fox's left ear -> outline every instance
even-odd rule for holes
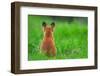
[[[52,28],[56,27],[55,26],[55,22],[52,22],[51,25]]]
[[[46,22],[43,22],[42,25],[44,27],[46,27],[47,23],[46,25]]]

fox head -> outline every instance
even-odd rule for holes
[[[46,37],[51,37],[54,30],[55,24],[53,21],[50,25],[50,26],[45,23],[47,22],[43,22],[42,24],[44,33]]]

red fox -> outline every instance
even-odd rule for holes
[[[47,55],[48,56],[55,56],[56,54],[56,49],[54,40],[53,33],[55,25],[54,21],[53,23],[52,21],[51,26],[49,26],[45,23],[47,22],[44,22],[42,23],[44,35],[41,46],[40,47],[41,51]]]

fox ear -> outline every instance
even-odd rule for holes
[[[46,22],[44,22],[42,23],[43,31],[47,30],[46,29],[46,25],[47,26]]]
[[[44,27],[46,27],[46,22],[43,22],[42,25]]]
[[[51,25],[52,31],[53,31],[55,26],[55,22],[52,22]]]
[[[55,26],[55,22],[52,22],[51,25],[52,28],[56,27]]]

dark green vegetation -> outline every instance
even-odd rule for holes
[[[78,59],[87,58],[88,56],[88,31],[87,18],[70,17],[61,17],[45,16],[41,16],[29,15],[28,18],[28,60],[41,60],[58,59]],[[40,49],[39,49],[41,42],[43,38],[43,33],[42,22],[44,21],[49,24],[51,24],[51,22],[55,22],[56,26],[55,24],[54,34],[54,38],[57,51],[57,53],[56,57],[49,57],[41,53],[40,54]]]

